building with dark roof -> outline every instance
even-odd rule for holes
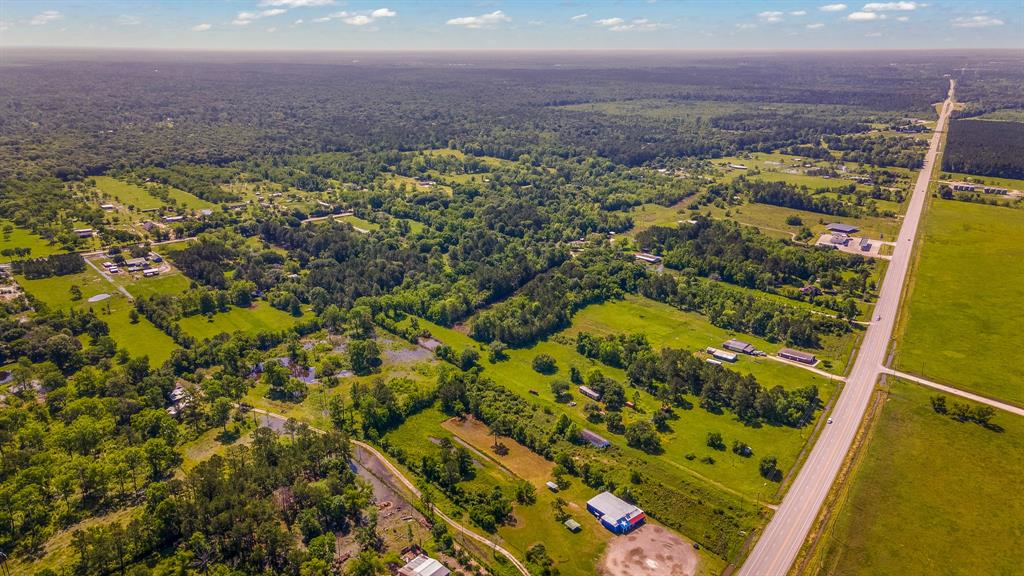
[[[783,348],[778,351],[778,356],[782,358],[810,365],[816,364],[817,360],[814,354],[789,348]]]
[[[860,231],[856,226],[840,223],[831,223],[826,225],[826,227],[830,232],[846,234],[853,234]]]
[[[593,446],[601,449],[609,447],[611,444],[607,439],[588,429],[583,429],[580,433],[580,437],[585,441],[589,443]]]
[[[735,339],[730,339],[723,344],[723,347],[734,352],[749,354],[753,354],[757,350],[752,344]]]
[[[639,508],[617,497],[609,492],[604,492],[594,497],[587,502],[587,510],[600,520],[601,524],[614,533],[619,534],[625,534],[643,524],[646,518],[645,513]]]

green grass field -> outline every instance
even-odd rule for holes
[[[299,320],[286,312],[277,309],[264,302],[257,302],[252,308],[240,308],[232,307],[227,312],[214,314],[212,321],[201,315],[192,316],[179,320],[179,324],[184,331],[199,340],[207,339],[222,333],[232,333],[238,331],[250,334],[256,334],[261,332],[283,330]]]
[[[1024,191],[1024,180],[986,176],[981,176],[962,173],[950,172],[941,172],[940,176],[944,179],[959,181],[969,181],[985,185],[1001,187],[1016,190]]]
[[[97,187],[101,192],[117,199],[117,201],[126,206],[132,206],[136,209],[143,210],[163,207],[165,204],[159,199],[149,193],[145,188],[107,176],[95,176],[94,179]]]
[[[126,288],[135,298],[146,297],[156,294],[170,294],[174,295],[182,293],[189,288],[191,281],[183,274],[179,272],[147,278],[143,277],[133,282],[126,283]]]
[[[701,209],[716,218],[726,218],[725,212],[729,212],[729,218],[741,223],[757,227],[766,233],[778,237],[789,238],[800,230],[801,226],[786,225],[786,219],[790,216],[795,215],[800,217],[804,226],[808,227],[817,235],[826,233],[825,224],[838,221],[855,225],[862,230],[857,235],[866,235],[871,238],[887,240],[891,240],[897,236],[902,221],[898,219],[870,216],[856,218],[846,217],[841,218],[829,215],[760,203],[749,203],[738,207],[720,208],[712,206]]]
[[[1019,545],[1024,535],[1024,500],[1020,496],[1024,474],[1024,419],[999,411],[992,422],[1006,429],[998,433],[972,423],[961,423],[932,411],[928,398],[934,393],[924,387],[900,381],[894,384],[869,441],[864,457],[852,476],[849,492],[837,519],[833,534],[824,534],[824,563],[816,573],[837,576],[888,574],[934,574],[970,576],[980,574],[1019,574],[1024,562],[1024,548]]]
[[[353,215],[339,218],[336,220],[346,222],[358,229],[366,231],[374,231],[380,229],[380,225]]]
[[[54,310],[87,310],[91,308],[110,327],[110,335],[119,347],[125,348],[132,356],[147,355],[153,365],[159,365],[169,358],[171,353],[177,346],[172,339],[142,316],[133,324],[129,317],[129,311],[135,306],[91,268],[79,274],[32,280],[19,277],[18,282],[28,292]],[[70,287],[75,284],[81,289],[83,298],[77,302],[70,299]],[[94,303],[87,302],[90,297],[103,293],[110,294],[110,298]]]
[[[60,246],[51,244],[45,239],[29,230],[21,228],[15,226],[8,235],[0,232],[0,250],[19,248],[29,248],[31,251],[28,257],[33,258],[42,257],[65,252]],[[0,256],[0,262],[6,263],[16,258],[12,256]],[[5,220],[0,220],[0,229],[7,225],[14,226],[12,222]]]
[[[1001,109],[986,113],[972,119],[980,120],[1001,121],[1020,122],[1024,122],[1024,109],[1016,108],[1008,108],[1006,109]]]
[[[494,364],[482,359],[483,374],[523,396],[525,400],[556,411],[563,411],[582,426],[595,429],[633,457],[648,461],[658,461],[677,474],[684,473],[754,501],[774,500],[773,486],[765,487],[757,469],[760,456],[774,454],[785,471],[791,468],[812,430],[810,426],[799,429],[772,426],[750,427],[740,422],[730,413],[720,415],[707,412],[698,406],[678,411],[680,418],[672,423],[673,431],[663,435],[664,455],[653,457],[627,447],[622,436],[608,432],[603,425],[588,423],[583,412],[583,400],[575,391],[576,407],[556,403],[550,391],[551,380],[568,378],[569,366],[575,366],[585,375],[597,367],[607,376],[622,382],[626,381],[623,370],[600,364],[577,353],[574,346],[557,341],[575,342],[575,333],[582,329],[595,333],[643,331],[656,349],[665,346],[693,349],[716,346],[734,335],[710,325],[703,317],[640,298],[623,301],[591,306],[577,314],[571,327],[557,336],[527,349],[509,350],[509,359]],[[744,357],[731,367],[742,373],[753,373],[764,386],[780,385],[788,389],[813,384],[818,386],[820,395],[825,402],[835,392],[835,384],[816,374],[767,359]],[[706,447],[706,434],[711,431],[721,432],[728,443],[735,439],[745,442],[755,450],[755,457],[745,458],[728,451],[722,452]],[[436,338],[458,350],[478,345],[464,334],[420,320]],[[626,423],[649,417],[649,411],[660,404],[653,396],[638,390],[642,414],[626,409],[622,414]],[[554,375],[541,375],[531,369],[532,358],[542,352],[556,358],[560,370]],[[756,338],[740,336],[770,351],[778,348]],[[704,456],[714,456],[716,464],[705,464],[699,461]],[[692,461],[683,457],[691,452],[697,456]],[[629,388],[626,396],[632,399],[635,389]],[[531,395],[529,390],[537,390],[538,396]]]
[[[1024,284],[1024,248],[1020,234],[1024,227],[1024,211],[969,203],[932,199],[922,230],[923,241],[912,289],[900,327],[901,335],[897,349],[897,365],[902,370],[1004,400],[1024,405],[1024,363],[1019,361],[1019,324],[1024,315],[1024,301],[1021,297],[1021,288]]]
[[[204,200],[186,191],[171,187],[167,196],[176,201],[178,206],[185,209],[191,210],[208,209],[212,209],[216,207],[214,203]]]

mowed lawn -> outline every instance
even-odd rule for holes
[[[31,250],[28,258],[37,258],[65,252],[59,245],[51,244],[44,238],[25,228],[14,227],[10,234],[0,232],[0,250],[19,248],[27,248]],[[0,256],[0,262],[5,263],[20,258],[12,256]],[[0,219],[0,229],[7,225],[14,225],[9,221]]]
[[[226,312],[213,314],[212,320],[208,320],[206,316],[198,315],[180,319],[178,323],[185,332],[199,340],[211,338],[221,333],[233,333],[238,331],[250,334],[256,334],[261,332],[283,330],[293,325],[299,319],[286,312],[276,309],[265,302],[259,301],[249,308],[242,308],[232,307]]]
[[[972,423],[961,423],[933,411],[928,400],[935,391],[900,380],[894,384],[871,437],[863,460],[853,475],[850,492],[838,518],[833,534],[824,536],[826,543],[824,562],[817,573],[841,576],[888,574],[999,575],[1020,574],[1024,561],[1024,500],[1021,496],[1024,486],[1024,419],[998,410],[992,422],[1005,430],[996,432]]]
[[[1024,342],[1019,325],[1024,317],[1024,239],[1024,211],[962,202],[934,200],[930,206],[923,228],[923,243],[905,318],[901,324],[902,336],[897,347],[897,364],[901,370],[1003,400],[1024,404],[1024,363],[1020,359],[1020,347]]]
[[[118,347],[126,349],[132,356],[148,356],[152,365],[162,364],[177,346],[175,342],[141,315],[136,323],[132,323],[128,313],[134,308],[133,304],[90,267],[78,274],[31,280],[19,277],[18,282],[26,291],[44,303],[52,310],[72,310],[85,311],[91,309],[109,326],[111,338],[115,341]],[[76,285],[82,290],[82,300],[71,301],[70,291],[72,285]],[[88,302],[88,298],[105,293],[111,295],[107,299],[92,303]]]
[[[113,197],[126,206],[132,206],[136,209],[142,210],[159,208],[165,205],[160,199],[150,194],[145,188],[107,176],[94,176],[97,188],[103,193]]]

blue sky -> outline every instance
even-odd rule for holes
[[[878,2],[790,1],[615,0],[597,1],[481,1],[211,0],[0,0],[0,45],[17,46],[111,47],[210,50],[488,50],[615,49],[728,50],[978,48],[1024,48],[1024,0],[950,0]]]

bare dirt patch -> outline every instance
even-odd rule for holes
[[[689,543],[662,526],[647,524],[627,535],[614,538],[610,541],[605,554],[599,566],[600,573],[604,576],[693,576],[697,573],[699,562],[698,554]]]

